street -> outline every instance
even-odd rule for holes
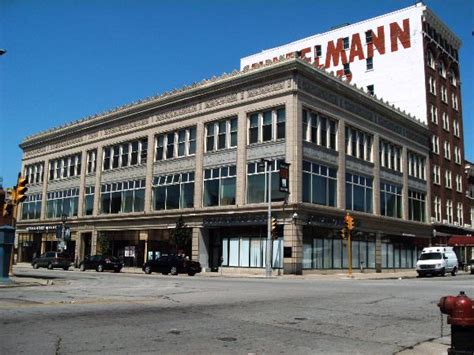
[[[316,277],[249,278],[233,278],[183,275],[173,276],[96,272],[34,270],[24,268],[15,272],[17,276],[52,277],[54,285],[4,288],[0,288],[0,354],[35,354],[146,353],[233,353],[237,354],[286,353],[296,354],[336,353],[391,354],[408,349],[420,343],[446,336],[450,331],[444,316],[443,325],[437,304],[441,296],[456,295],[463,289],[470,298],[474,295],[474,276],[467,275],[432,278],[392,280],[357,280],[334,278],[324,279]]]

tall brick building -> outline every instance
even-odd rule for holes
[[[241,68],[255,67],[297,51],[302,59],[313,65],[333,72],[370,93],[391,103],[427,123],[432,135],[432,145],[430,157],[431,202],[431,222],[433,226],[433,233],[437,238],[438,242],[442,243],[453,234],[466,234],[472,232],[469,201],[466,197],[467,183],[464,167],[464,155],[460,68],[458,53],[461,43],[457,36],[424,4],[418,2],[416,5],[353,24],[347,25],[250,56],[241,59]]]

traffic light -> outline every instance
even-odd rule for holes
[[[346,239],[346,234],[345,230],[346,231],[344,227],[343,229],[341,229],[339,230],[339,234],[341,238],[342,239]]]
[[[11,217],[13,214],[13,208],[14,208],[13,204],[5,202],[4,201],[3,207],[3,211],[2,213],[3,217]]]
[[[273,238],[276,238],[277,230],[276,232],[277,226],[277,222],[275,217],[272,217],[271,220],[271,233]]]
[[[19,174],[17,184],[14,189],[13,194],[13,200],[16,205],[17,205],[22,202],[27,198],[26,193],[28,189],[26,185],[28,184],[27,178],[21,177]]]
[[[345,228],[349,231],[351,231],[353,228],[353,221],[354,223],[353,217],[351,217],[348,213],[344,218],[344,222]]]

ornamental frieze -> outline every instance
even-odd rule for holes
[[[84,141],[84,137],[81,136],[81,137],[74,138],[63,141],[56,144],[52,144],[50,147],[50,150],[54,150],[59,149],[64,147],[68,147],[75,144],[80,143]]]
[[[204,103],[204,108],[207,109],[231,103],[238,101],[238,95],[237,93],[233,93],[228,95],[216,98],[208,101]]]
[[[37,149],[33,150],[25,151],[24,156],[26,158],[36,155],[44,153],[47,151],[47,146],[44,146],[44,147]]]
[[[253,89],[247,90],[247,97],[250,98],[258,96],[277,91],[283,90],[285,86],[285,81],[279,81],[281,82],[274,83],[257,88]]]
[[[176,110],[168,111],[158,114],[154,117],[154,122],[159,122],[163,120],[172,118],[188,114],[194,113],[200,110],[201,109],[200,104],[192,104],[194,105],[189,105]]]
[[[339,101],[338,96],[328,91],[324,90],[319,86],[313,84],[308,81],[304,80],[300,80],[299,83],[299,88],[323,100],[339,106]]]
[[[104,130],[104,135],[107,136],[117,133],[121,132],[135,128],[144,126],[148,124],[149,123],[149,119],[147,118],[145,119],[144,119],[132,122],[122,125],[108,129]]]

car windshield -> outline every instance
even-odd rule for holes
[[[433,260],[438,259],[438,260],[443,258],[441,253],[424,253],[423,255],[422,253],[419,259],[420,260]]]

